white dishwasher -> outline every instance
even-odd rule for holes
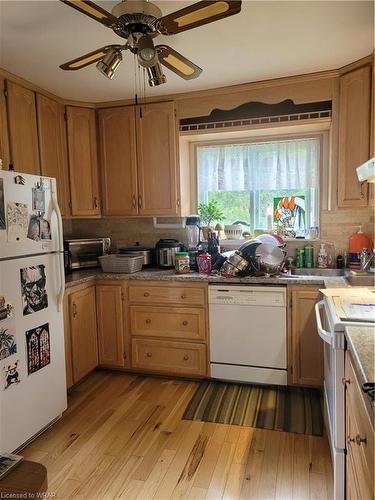
[[[286,305],[286,289],[282,287],[262,286],[224,286],[209,286],[210,361],[211,365],[211,376],[218,379],[251,383],[286,385],[287,381]]]

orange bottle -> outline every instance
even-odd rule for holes
[[[359,255],[361,251],[365,248],[371,251],[373,247],[373,243],[371,237],[362,231],[362,226],[359,226],[358,232],[354,233],[349,239],[349,269],[360,269],[360,260]]]

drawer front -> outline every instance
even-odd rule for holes
[[[202,341],[206,340],[206,324],[205,309],[201,308],[191,308],[187,307],[183,308],[171,307],[139,306],[130,306],[131,328],[131,334],[136,336],[157,337],[163,337]]]
[[[205,376],[207,371],[206,366],[206,349],[205,345],[185,342],[174,342],[149,339],[132,338],[132,368],[162,373],[166,373],[190,376]]]
[[[203,306],[208,302],[206,300],[207,288],[203,286],[194,286],[190,287],[184,286],[176,286],[176,284],[165,286],[135,285],[130,283],[129,288],[129,302],[134,303],[161,304],[194,305]]]
[[[353,369],[351,359],[347,353],[346,360],[345,378],[350,382],[346,384],[347,390],[347,446],[352,455],[360,489],[363,490],[363,494],[367,491],[373,491],[374,485],[374,471],[373,467],[374,461],[374,428],[364,402],[361,388],[359,386]]]

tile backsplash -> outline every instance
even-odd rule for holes
[[[152,218],[143,218],[112,218],[90,219],[64,219],[64,238],[72,237],[76,238],[109,236],[112,241],[112,251],[116,251],[119,246],[131,246],[138,242],[142,246],[153,247],[160,238],[174,238],[186,243],[186,233],[184,229],[166,229],[154,228]],[[330,211],[322,211],[321,218],[320,237],[321,241],[333,243],[336,251],[346,251],[348,247],[348,239],[357,229],[361,223],[363,231],[374,237],[374,210],[370,208],[353,210],[345,209]],[[287,243],[288,254],[294,256],[296,248],[307,244],[306,240],[298,240]],[[313,242],[315,252],[319,247],[319,242]]]

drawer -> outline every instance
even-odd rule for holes
[[[206,338],[206,318],[205,309],[188,307],[180,308],[176,307],[146,306],[130,306],[131,335],[150,337],[164,337],[189,340],[204,341]]]
[[[346,385],[347,389],[347,405],[346,409],[347,413],[346,423],[347,429],[347,446],[353,458],[354,466],[359,485],[365,498],[368,491],[372,492],[374,488],[374,472],[373,468],[374,460],[374,428],[363,398],[363,394],[355,375],[350,356],[347,351],[346,360],[345,377],[347,381]]]
[[[148,283],[140,285],[134,284],[129,284],[129,299],[130,303],[164,304],[193,305],[204,306],[207,302],[207,286],[197,285],[188,286],[184,284],[179,286],[175,281],[173,284],[168,283],[165,285],[152,285]]]
[[[205,345],[201,344],[182,342],[176,342],[148,339],[132,338],[132,368],[155,372],[191,376],[205,376],[207,371],[206,349]]]

